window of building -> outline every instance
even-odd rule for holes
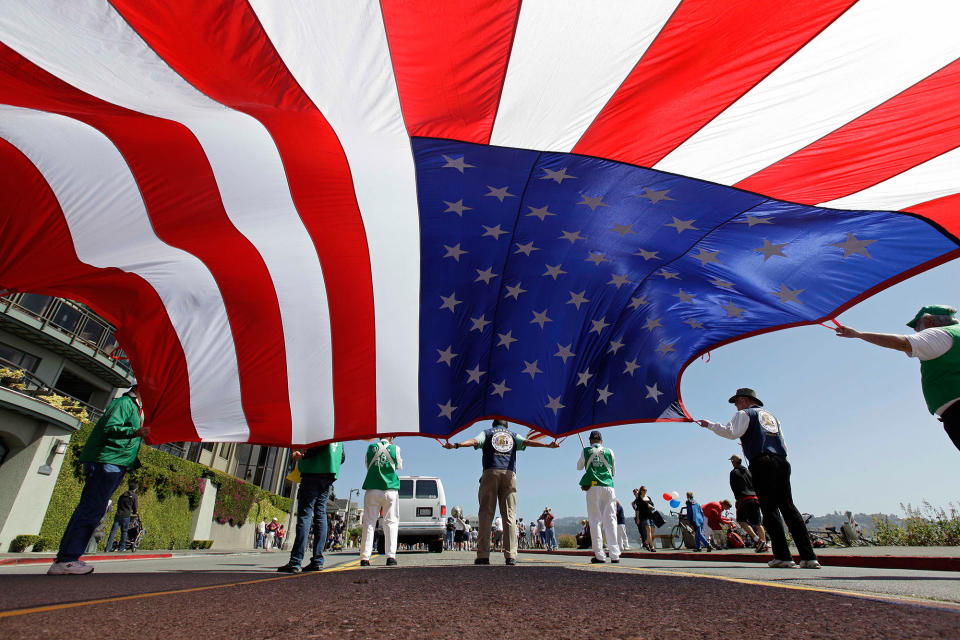
[[[56,390],[66,394],[83,402],[89,403],[92,394],[100,390],[83,378],[65,368],[61,372],[54,386]]]
[[[405,479],[400,480],[400,485],[398,495],[399,498],[412,498],[414,489],[414,480]]]
[[[51,323],[59,327],[68,332],[74,331],[82,318],[81,312],[77,309],[70,305],[62,302],[57,309],[54,315],[51,319]]]
[[[434,480],[418,480],[416,483],[416,498],[422,498],[426,499],[437,498],[438,496],[437,482]]]
[[[4,343],[0,343],[0,365],[9,364],[20,368],[32,373],[35,372],[41,359]]]
[[[16,304],[24,309],[33,313],[39,316],[43,314],[52,298],[48,296],[27,293],[20,296]]]
[[[228,459],[233,448],[233,443],[221,443],[218,454],[220,458]]]

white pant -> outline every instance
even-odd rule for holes
[[[617,540],[616,499],[613,487],[592,486],[588,489],[586,497],[588,519],[593,545],[593,550],[597,559],[604,560],[606,557],[603,550],[603,540],[601,534],[605,534],[611,559],[619,559],[620,549]]]
[[[630,549],[626,524],[618,524],[617,528],[618,530],[618,545],[621,550],[625,550]]]
[[[389,490],[367,489],[364,496],[364,509],[360,560],[369,560],[372,554],[374,534],[376,523],[382,508],[383,514],[383,521],[382,525],[385,538],[385,555],[389,558],[395,558],[397,546],[399,514],[398,495],[398,490]]]

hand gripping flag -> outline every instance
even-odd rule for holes
[[[405,433],[447,437],[482,417],[502,416],[548,434],[567,434],[599,425],[687,418],[678,392],[682,369],[697,356],[728,342],[780,328],[822,321],[886,286],[958,255],[956,207],[960,201],[960,5],[951,0],[907,4],[878,0],[790,3],[690,0],[486,0],[482,2],[233,0],[165,2],[136,0],[7,3],[0,21],[0,289],[63,296],[86,303],[118,327],[117,337],[136,372],[156,441],[203,440],[289,445]]]

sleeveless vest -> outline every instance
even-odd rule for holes
[[[610,487],[614,487],[614,481],[610,471],[612,467],[612,455],[610,450],[601,446],[597,447],[600,451],[593,459],[592,464],[586,466],[594,452],[595,448],[591,446],[584,449],[582,453],[585,465],[584,474],[580,481],[580,485],[586,487],[597,486]]]
[[[332,474],[336,478],[339,472],[342,458],[342,443],[336,442],[307,449],[303,458],[299,461],[298,466],[301,474]]]
[[[396,468],[398,457],[395,444],[387,444],[385,452],[380,454],[375,461],[373,457],[378,451],[380,443],[386,441],[380,440],[369,445],[365,457],[365,463],[368,467],[366,477],[362,487],[364,489],[395,490],[399,489],[399,479]]]
[[[517,449],[514,433],[500,426],[484,430],[485,438],[482,447],[482,461],[483,469],[505,469],[515,472],[516,456]]]
[[[779,421],[770,412],[758,407],[751,407],[745,410],[749,418],[749,425],[741,440],[745,457],[750,461],[763,454],[773,454],[787,457],[786,450]]]
[[[952,348],[936,359],[921,362],[921,381],[923,394],[930,413],[934,415],[938,408],[960,396],[960,338],[960,324],[941,327],[954,339]]]

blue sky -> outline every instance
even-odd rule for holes
[[[680,385],[684,404],[693,416],[727,422],[735,410],[726,400],[740,386],[753,387],[765,404],[782,422],[793,472],[793,493],[799,510],[818,514],[839,511],[900,513],[900,504],[928,501],[938,507],[960,502],[960,457],[938,421],[927,412],[921,393],[918,361],[895,351],[878,348],[861,341],[840,339],[823,326],[793,328],[740,341],[713,351],[709,362],[697,361],[689,366]],[[728,497],[729,455],[740,452],[739,442],[726,440],[692,423],[651,423],[604,428],[604,443],[615,451],[617,462],[616,491],[626,507],[632,499],[632,488],[645,484],[662,508],[662,492],[692,490],[701,502]],[[577,486],[580,475],[575,468],[580,444],[574,435],[558,449],[531,449],[518,453],[518,515],[527,520],[549,505],[557,516],[580,516],[586,513],[583,494]],[[905,324],[923,304],[960,304],[955,287],[960,280],[960,264],[956,261],[911,278],[868,299],[838,317],[840,323],[864,330],[909,334]],[[462,505],[468,514],[476,513],[478,480],[481,472],[480,452],[471,450],[445,451],[429,437],[399,437],[405,474],[438,475],[445,485],[448,506]],[[361,461],[366,442],[346,442],[347,461],[335,488],[339,498],[361,485],[365,469]],[[472,436],[490,423],[484,422],[455,437],[454,441]]]

